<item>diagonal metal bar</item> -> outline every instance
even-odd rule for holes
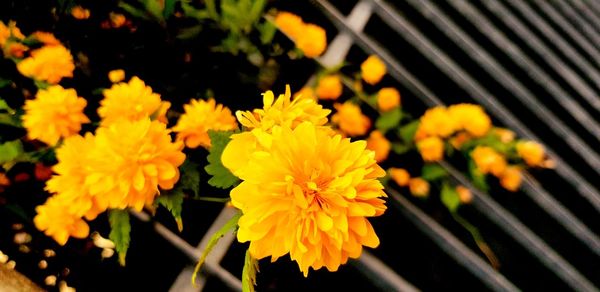
[[[388,188],[386,191],[393,200],[391,200],[392,206],[396,208],[407,218],[421,231],[432,240],[445,252],[456,261],[476,276],[493,291],[520,291],[517,287],[492,268],[449,232],[428,216],[411,203],[396,191]]]
[[[537,35],[533,33],[524,25],[499,1],[483,1],[484,5],[491,11],[495,12],[498,17],[508,26],[512,28],[517,35],[533,50],[541,57],[562,77],[596,110],[600,110],[600,99],[594,90],[592,89],[573,72],[558,56],[543,43]],[[524,2],[520,0],[506,0],[516,9],[534,26],[544,35],[583,72],[589,76],[595,84],[596,88],[600,88],[600,73],[589,64],[589,58],[585,58],[574,49],[572,45],[566,42],[549,24]],[[600,60],[600,54],[584,40],[580,40],[581,45],[597,64]],[[464,6],[465,3],[458,2],[457,5]]]
[[[410,283],[400,277],[389,267],[369,252],[363,250],[359,260],[353,260],[349,262],[357,269],[376,286],[383,291],[415,292],[420,291]]]
[[[584,3],[593,14],[600,15],[600,2],[596,1],[589,0],[585,0]]]
[[[596,31],[600,31],[600,19],[597,14],[594,13],[593,10],[586,6],[586,4],[581,0],[571,0],[571,3],[576,7],[580,14],[584,15],[594,26],[596,29]]]
[[[536,256],[548,269],[552,271],[567,284],[577,290],[590,291],[596,291],[596,288],[576,270],[538,237],[513,216],[494,201],[473,187],[465,177],[444,161],[441,165],[456,179],[462,184],[469,187],[477,199],[473,205],[483,214],[504,230],[510,236],[532,254]],[[400,67],[397,61],[382,50],[380,46],[375,43],[367,37],[361,32],[353,31],[347,24],[339,12],[326,0],[314,0],[313,3],[316,3],[340,30],[348,31],[354,36],[358,44],[369,53],[377,54],[383,59],[385,63]],[[422,97],[423,92],[414,92],[417,96]],[[403,80],[405,76],[398,76],[399,81]],[[455,74],[464,74],[462,73],[452,73]]]
[[[592,151],[582,141],[553,114],[540,103],[534,97],[521,83],[516,80],[488,54],[480,47],[453,22],[431,2],[416,0],[408,0],[408,2],[453,40],[462,48],[477,62],[492,75],[497,77],[504,86],[514,91],[539,118],[549,122],[550,127],[554,129],[557,135],[579,141],[584,147],[573,148],[577,151]],[[539,203],[538,205],[571,233],[586,245],[595,253],[600,255],[600,239],[563,206],[538,184],[534,184],[534,179],[526,180],[525,193],[535,201]],[[388,4],[379,0],[372,0],[379,8],[393,15],[395,20],[400,17]],[[594,152],[591,158],[598,159]]]
[[[568,18],[579,27],[579,31],[583,33],[591,42],[597,49],[600,44],[600,36],[592,27],[586,20],[586,19],[581,17],[581,15],[577,13],[574,9],[563,0],[557,0],[552,2],[559,7],[559,8],[567,18]]]

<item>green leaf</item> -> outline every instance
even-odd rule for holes
[[[400,155],[405,153],[411,150],[413,148],[409,145],[407,145],[399,143],[393,143],[392,146],[392,151],[395,153]]]
[[[173,14],[174,13],[176,0],[165,0],[164,3],[163,17],[166,19],[170,18]]]
[[[39,89],[45,89],[49,87],[50,86],[47,82],[38,80],[34,80],[34,82],[35,86]]]
[[[195,267],[191,280],[193,285],[195,286],[197,274],[206,259],[208,255],[216,245],[218,242],[226,233],[235,231],[239,220],[242,214],[238,212],[216,232],[212,235],[205,248],[198,262]]]
[[[119,261],[122,266],[125,266],[125,260],[127,252],[130,242],[130,235],[131,227],[130,223],[129,214],[127,210],[114,209],[109,211],[108,215],[111,228],[111,233],[110,231],[109,237],[115,244],[116,250],[119,255]]]
[[[476,165],[473,159],[469,159],[468,166],[470,175],[474,186],[479,189],[487,192],[489,188],[489,187],[486,181],[486,175],[479,170]]]
[[[151,20],[146,11],[142,10],[122,1],[120,1],[118,5],[118,6],[124,10],[129,14],[134,17],[147,20]]]
[[[420,121],[416,120],[414,121],[409,123],[401,127],[398,131],[398,133],[401,139],[406,143],[413,143],[415,134],[419,126],[419,122]]]
[[[432,181],[440,179],[446,177],[448,174],[446,170],[441,166],[438,164],[432,163],[428,163],[430,164],[425,164],[422,168],[422,178],[428,181]]]
[[[11,80],[7,79],[0,78],[0,88],[3,88],[11,84],[12,82]]]
[[[159,2],[160,1],[154,0],[142,0],[144,4],[146,9],[156,20],[160,21],[164,21],[163,12],[163,8]]]
[[[179,31],[176,37],[182,40],[186,40],[194,38],[198,35],[199,35],[202,30],[202,26],[200,25],[196,25],[191,27],[183,28]]]
[[[248,249],[246,252],[245,257],[244,265],[242,275],[242,292],[255,292],[254,286],[256,285],[256,275],[259,270],[258,267],[258,260],[252,257]]]
[[[191,191],[195,195],[193,196],[198,196],[200,192],[200,173],[199,168],[198,170],[199,165],[193,162],[187,160],[181,165],[180,169],[181,177],[178,184],[182,189]]]
[[[266,4],[266,0],[254,0],[252,4],[252,6],[248,15],[248,18],[250,22],[255,23],[259,20],[264,10]]]
[[[162,194],[156,198],[156,202],[160,205],[166,208],[172,215],[177,223],[178,228],[180,232],[183,230],[182,220],[181,216],[182,210],[182,206],[184,197],[184,193],[181,190],[172,192]]]
[[[448,210],[452,213],[456,212],[457,209],[460,204],[460,198],[458,194],[455,189],[456,188],[451,187],[448,183],[444,183],[442,186],[440,197],[441,202],[448,208]]]
[[[262,44],[268,44],[272,42],[273,38],[274,37],[277,30],[277,28],[274,23],[273,23],[269,21],[264,22],[264,23],[257,25],[257,28],[260,33],[260,39]]]
[[[209,164],[205,168],[206,172],[212,176],[208,182],[211,186],[226,189],[236,184],[240,180],[235,176],[225,167],[223,165],[221,161],[222,152],[230,140],[230,137],[233,133],[233,131],[209,131],[208,133],[211,140],[211,147],[207,159]]]
[[[6,111],[10,112],[14,111],[10,107],[6,102],[4,99],[0,98],[0,111]],[[0,88],[2,88],[1,84],[2,80],[0,80]]]
[[[375,127],[383,133],[384,133],[391,129],[396,128],[399,124],[402,118],[402,113],[400,109],[401,108],[396,108],[392,110],[381,114],[376,121],[375,126]]]
[[[210,17],[216,21],[218,21],[220,17],[219,16],[217,12],[216,7],[215,0],[205,0],[206,8]]]
[[[20,155],[24,153],[22,144],[20,140],[13,140],[15,141],[5,142],[7,143],[0,144],[0,164],[3,164],[12,162],[17,159]]]

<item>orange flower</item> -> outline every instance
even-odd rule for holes
[[[516,192],[519,188],[522,182],[521,171],[518,167],[512,166],[510,166],[505,169],[505,171],[501,174],[500,178],[500,182],[501,186],[508,190],[512,192]]]
[[[327,39],[325,30],[319,26],[312,24],[305,24],[302,33],[297,37],[296,41],[296,45],[299,49],[303,51],[304,55],[309,58],[314,58],[320,56],[325,50],[327,46]]]
[[[110,23],[113,28],[119,28],[126,24],[127,20],[125,16],[123,14],[112,12],[109,13]]]
[[[388,156],[391,149],[391,144],[380,131],[374,129],[367,140],[367,149],[373,150],[375,153],[375,160],[379,163],[387,159]]]
[[[491,128],[491,120],[480,105],[468,104],[464,103],[450,106],[448,110],[449,115],[454,119],[457,129],[463,129],[473,136],[478,137],[485,136]]]
[[[207,101],[203,100],[193,100],[188,104],[184,105],[185,112],[179,119],[176,126],[172,130],[177,133],[177,139],[184,141],[187,147],[192,148],[196,148],[200,146],[208,148],[212,145],[208,133],[209,130],[225,131],[229,130],[233,130],[237,128],[237,123],[235,118],[229,109],[221,104],[217,104],[212,98]]]
[[[47,82],[51,84],[57,84],[63,77],[73,77],[73,73],[75,66],[73,62],[73,58],[69,51],[62,45],[55,45],[51,46],[45,46],[31,52],[31,56],[23,60],[17,64],[18,71],[24,76],[38,80]]]
[[[544,164],[545,152],[544,147],[540,144],[533,141],[521,141],[517,143],[516,147],[518,155],[525,161],[527,165],[532,166],[543,166]]]
[[[371,85],[377,84],[383,77],[387,71],[385,65],[381,59],[375,55],[370,55],[361,65],[361,71],[362,79],[367,83]]]
[[[341,94],[343,90],[343,86],[339,75],[329,75],[320,79],[318,83],[316,91],[316,95],[321,99],[325,99],[334,100],[338,99]]]
[[[499,137],[500,141],[503,143],[509,143],[513,141],[515,137],[515,133],[512,131],[508,129],[502,128],[494,128],[494,134]]]
[[[401,97],[399,92],[395,88],[387,87],[388,88],[383,88],[378,92],[377,97],[377,102],[379,110],[383,112],[389,111],[400,106]]]
[[[456,149],[460,149],[464,144],[465,143],[472,139],[471,135],[466,132],[459,132],[459,133],[449,140],[450,144]]]
[[[455,189],[458,194],[460,202],[464,204],[469,204],[472,200],[473,197],[471,191],[467,188],[461,185],[455,187]]]
[[[409,172],[407,170],[400,168],[389,168],[389,173],[394,182],[400,186],[403,187],[407,186],[409,184],[410,176]]]
[[[79,20],[88,19],[90,16],[90,10],[88,9],[86,9],[81,6],[77,5],[78,6],[74,6],[71,10],[71,15],[75,18]]]
[[[371,125],[371,121],[367,116],[363,115],[359,106],[352,103],[347,100],[344,104],[334,103],[334,107],[337,111],[331,118],[332,123],[338,125],[339,129],[350,136],[358,136],[366,134]]]
[[[42,231],[48,236],[50,236],[61,245],[65,245],[70,236],[77,238],[86,238],[89,233],[89,226],[78,214],[74,214],[70,205],[71,201],[65,200],[59,196],[53,196],[48,199],[45,204],[36,207],[37,214],[34,219],[34,223],[37,228]]]
[[[421,140],[417,143],[417,147],[424,161],[430,162],[435,161],[439,161],[443,159],[444,153],[444,142],[438,137],[429,137]]]
[[[484,174],[492,173],[495,177],[500,177],[507,167],[507,163],[504,157],[492,148],[487,146],[478,146],[471,152],[471,156],[475,163],[478,169]]]
[[[314,91],[311,87],[303,87],[300,91],[296,92],[293,96],[293,99],[299,98],[303,98],[307,99],[316,100],[317,98]]]
[[[113,83],[117,83],[123,81],[125,78],[125,71],[121,69],[115,69],[117,70],[112,70],[108,73],[108,77],[111,82]]]
[[[278,28],[284,33],[294,40],[299,38],[299,37],[303,32],[305,24],[300,17],[296,15],[289,12],[279,12],[275,18],[275,23]]]
[[[15,42],[10,42],[9,44],[4,47],[3,52],[6,57],[23,58],[26,51],[30,50],[29,49],[28,47],[21,43]]]
[[[60,41],[51,33],[48,32],[36,31],[31,36],[40,42],[47,46],[49,46],[62,45]]]
[[[420,119],[420,123],[419,128],[428,136],[437,136],[445,138],[453,134],[457,128],[456,122],[448,112],[445,107],[440,106],[436,106],[427,110],[424,114]]]
[[[25,39],[25,36],[23,35],[18,27],[16,27],[16,22],[12,21],[9,22],[7,27],[1,20],[0,23],[0,47],[5,45],[7,41],[8,41],[10,37],[13,37],[14,39],[21,40]]]
[[[423,179],[418,177],[419,178],[411,178],[409,181],[409,189],[412,195],[413,195],[417,197],[427,197],[429,193],[430,189],[430,185],[427,181]]]

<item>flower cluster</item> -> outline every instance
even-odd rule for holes
[[[320,56],[325,50],[327,46],[327,39],[325,30],[321,27],[314,24],[306,23],[298,16],[288,12],[279,12],[275,18],[275,23],[280,30],[291,38],[299,49],[303,52],[306,57],[313,58]]]
[[[335,271],[350,258],[359,257],[363,246],[374,247],[380,243],[367,217],[378,216],[385,211],[383,187],[378,179],[386,174],[377,164],[373,152],[367,149],[364,141],[352,142],[326,127],[328,111],[317,104],[314,100],[300,97],[290,100],[289,87],[284,95],[280,95],[275,101],[273,93],[269,91],[263,95],[264,108],[251,112],[237,112],[238,121],[248,130],[234,136],[223,152],[222,163],[243,181],[231,191],[232,204],[244,213],[239,221],[238,240],[242,242],[250,242],[249,253],[258,259],[270,256],[272,261],[288,253],[306,277],[310,268],[317,269],[324,267],[331,271]]]

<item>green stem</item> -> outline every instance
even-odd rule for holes
[[[189,197],[188,195],[187,199],[202,201],[214,202],[223,203],[230,201],[230,198],[225,198],[207,197]]]
[[[452,217],[454,218],[456,222],[462,225],[471,235],[477,245],[481,251],[486,257],[494,269],[499,269],[500,263],[498,259],[492,250],[483,238],[478,229],[464,218],[455,212],[451,212]]]

